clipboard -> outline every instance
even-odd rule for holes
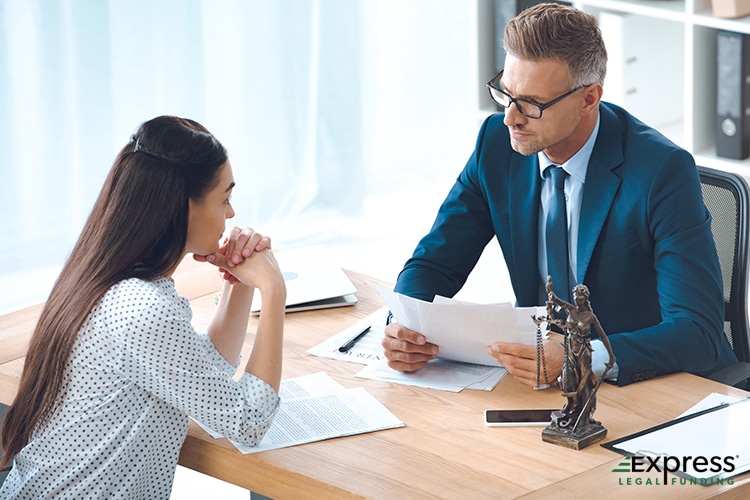
[[[603,444],[601,446],[629,457],[640,456],[646,458],[646,467],[656,464],[654,469],[665,475],[669,472],[708,485],[717,480],[729,478],[750,470],[750,397],[731,402],[727,402],[679,417],[673,420]]]

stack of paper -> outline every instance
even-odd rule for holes
[[[307,352],[313,355],[369,365],[358,373],[357,377],[457,392],[465,388],[481,390],[492,390],[508,371],[499,366],[480,365],[440,359],[434,360],[417,372],[406,374],[390,369],[387,364],[382,345],[386,320],[389,307],[383,307],[362,320],[345,329]],[[358,340],[352,348],[343,353],[338,349],[367,327],[371,327],[366,335]]]
[[[534,345],[536,341],[536,326],[531,318],[532,314],[539,316],[546,314],[544,307],[534,307],[516,308],[508,303],[487,305],[468,303],[438,296],[431,302],[422,301],[392,291],[382,287],[378,287],[379,292],[399,323],[424,335],[430,343],[438,345],[440,349],[439,358],[457,361],[494,366],[499,366],[497,360],[486,352],[486,347],[496,342],[502,342],[529,345]]]
[[[452,361],[438,358],[429,362],[426,366],[415,372],[409,373],[403,373],[390,369],[385,361],[370,364],[364,369],[357,373],[356,377],[387,381],[402,384],[456,392],[466,389],[484,390],[491,391],[507,373],[506,369],[500,366],[490,366]]]

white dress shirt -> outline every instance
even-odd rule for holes
[[[569,264],[573,277],[577,276],[577,247],[581,207],[587,170],[599,128],[599,118],[591,134],[581,149],[567,161],[560,165],[568,174],[566,178],[564,190],[566,199],[567,222],[568,232]],[[540,175],[542,179],[541,202],[541,209],[539,213],[539,232],[538,239],[539,243],[538,258],[539,275],[541,290],[546,285],[547,268],[546,237],[545,228],[548,210],[554,195],[554,186],[550,179],[548,183],[544,173],[545,169],[551,165],[557,165],[547,157],[544,152],[538,152]],[[593,351],[592,356],[592,369],[599,377],[604,372],[605,364],[610,358],[601,340],[593,339],[591,343]],[[617,378],[618,368],[616,363],[606,376],[609,381]]]

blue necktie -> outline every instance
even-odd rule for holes
[[[549,166],[545,171],[554,184],[554,193],[548,211],[546,225],[546,243],[548,275],[552,277],[555,295],[569,302],[571,288],[569,280],[570,272],[568,254],[568,239],[566,205],[564,189],[564,184],[567,174],[561,166]]]

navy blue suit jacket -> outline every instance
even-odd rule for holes
[[[619,368],[618,384],[622,385],[663,374],[684,371],[705,375],[737,361],[723,332],[724,304],[721,272],[710,226],[710,215],[703,203],[699,178],[692,156],[617,106],[602,102],[600,106],[600,127],[588,168],[582,202],[578,241],[577,282],[589,286],[592,306],[610,340]],[[502,113],[490,116],[481,127],[475,150],[440,209],[430,233],[424,237],[398,277],[395,291],[430,301],[436,294],[451,297],[460,290],[488,242],[496,236],[503,253],[518,306],[536,306],[540,301],[540,278],[538,268],[538,219],[541,183],[537,155],[524,156],[512,150]]]

